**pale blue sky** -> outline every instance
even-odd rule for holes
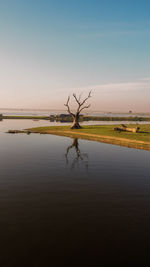
[[[124,111],[131,109],[135,111],[150,111],[149,99],[150,95],[150,1],[143,0],[98,0],[7,0],[0,0],[0,86],[1,95],[0,100],[0,108],[4,107],[13,108],[53,108],[64,109],[63,105],[68,95],[74,92],[82,92],[86,94],[90,88],[93,88],[93,96],[91,100],[93,110]]]

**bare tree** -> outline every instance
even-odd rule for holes
[[[64,104],[67,108],[68,113],[72,116],[73,120],[73,125],[72,123],[71,129],[80,129],[81,127],[79,123],[79,120],[81,111],[90,107],[90,104],[86,105],[85,105],[87,101],[91,96],[91,91],[90,91],[87,97],[83,100],[81,100],[81,93],[78,98],[74,92],[73,95],[73,96],[75,100],[78,105],[76,112],[74,113],[71,112],[69,104],[70,98],[70,97],[69,95],[66,103],[67,104]]]

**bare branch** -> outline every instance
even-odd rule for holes
[[[92,105],[88,104],[90,105],[85,106],[78,111],[80,112],[84,109],[88,108]]]
[[[81,105],[80,102],[80,100],[79,102],[80,98],[79,96],[79,99],[78,99],[75,93],[73,95],[75,99],[79,106]]]
[[[81,95],[82,95],[81,93],[77,99],[77,97],[75,93],[73,95],[75,99],[78,104],[78,107],[77,112],[81,112],[81,110],[85,109],[83,108],[80,110],[81,106],[83,106],[87,100],[91,97],[91,94],[92,90],[91,90],[86,98],[81,102],[80,103]],[[84,108],[86,108],[90,107],[88,106],[86,107]]]
[[[80,103],[80,106],[84,105],[84,103],[91,97],[91,93],[92,91],[91,89],[87,97],[87,98],[84,99],[82,103]]]
[[[69,114],[73,116],[74,118],[74,115],[71,111],[69,105],[70,97],[69,95],[66,103],[66,104],[63,105],[66,106]]]
[[[79,96],[79,102],[81,99],[81,97],[83,93],[82,91],[81,94]]]

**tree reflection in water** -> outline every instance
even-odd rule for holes
[[[66,165],[71,164],[71,169],[74,169],[75,167],[79,167],[81,164],[85,166],[86,170],[88,170],[88,154],[86,153],[82,153],[79,147],[79,143],[77,138],[74,138],[72,143],[71,145],[67,147],[65,156],[66,160]],[[69,152],[73,149],[75,153],[76,154],[72,157],[68,155],[70,154]]]

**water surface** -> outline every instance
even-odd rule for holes
[[[4,133],[8,129],[18,129],[38,126],[39,122],[26,121],[4,120],[0,125],[0,233],[0,266],[16,267],[21,266],[108,266],[114,264],[118,266],[129,266],[136,263],[146,267],[146,261],[149,262],[150,228],[150,152],[90,141],[79,140],[51,135],[25,134],[12,135]]]

